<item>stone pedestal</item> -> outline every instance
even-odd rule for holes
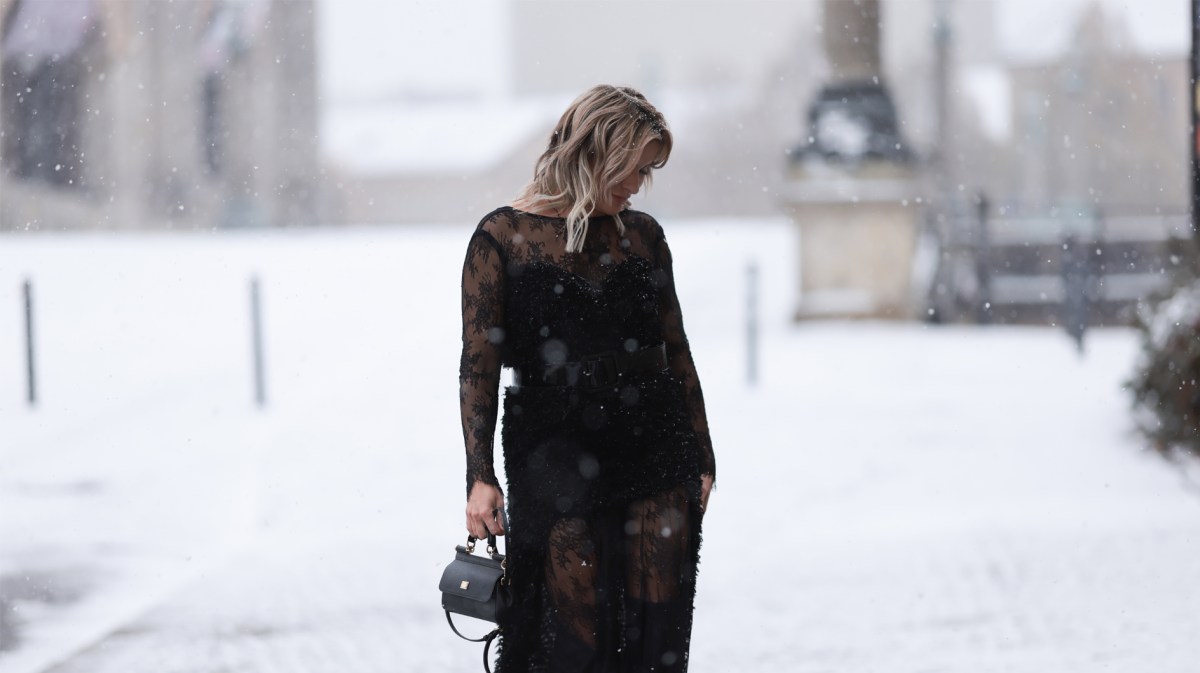
[[[879,0],[823,0],[824,49],[831,67],[831,77],[808,107],[808,142],[791,152],[790,177],[781,204],[800,228],[800,301],[795,318],[876,318],[913,319],[921,302],[914,294],[913,269],[919,226],[918,189],[914,173],[915,158],[900,133],[896,110],[881,73]]]
[[[916,319],[920,299],[914,295],[913,266],[919,229],[920,207],[913,199],[918,192],[912,173],[903,165],[882,163],[849,170],[824,166],[819,175],[797,169],[784,194],[783,205],[799,229],[800,261],[800,299],[795,316],[797,320],[828,318],[865,318]]]

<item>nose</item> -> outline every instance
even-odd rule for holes
[[[628,191],[631,195],[635,194],[639,191],[643,181],[643,177],[641,171],[635,171],[622,182],[622,187]]]

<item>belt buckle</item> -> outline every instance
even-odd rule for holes
[[[584,356],[581,362],[581,373],[589,388],[596,389],[616,382],[619,373],[617,367],[616,354],[613,350]]]

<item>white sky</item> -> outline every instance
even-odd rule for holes
[[[1075,29],[1076,17],[1093,0],[1000,0],[997,4],[996,14],[999,45],[1004,54],[1020,60],[1043,58],[1061,48]],[[1099,0],[1106,10],[1110,18],[1123,24],[1134,46],[1140,51],[1172,55],[1184,53],[1189,49],[1191,35],[1188,20],[1190,0]]]
[[[345,102],[406,94],[504,92],[508,87],[508,14],[505,0],[474,0],[467,2],[436,0],[317,0],[319,62],[322,94],[326,101]]]
[[[393,96],[399,94],[502,94],[508,90],[511,70],[507,5],[515,0],[480,0],[448,2],[441,0],[318,0],[319,49],[322,92],[327,102],[347,102]],[[998,43],[1003,54],[1019,59],[1036,59],[1055,52],[1064,45],[1074,27],[1074,17],[1090,0],[998,0],[996,12]],[[1187,18],[1189,0],[1100,0],[1112,15],[1121,17],[1135,46],[1144,51],[1175,54],[1187,51],[1190,35]],[[929,0],[892,0],[900,2],[933,2]]]

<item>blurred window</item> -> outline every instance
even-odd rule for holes
[[[221,174],[225,160],[225,150],[229,135],[228,93],[231,87],[230,78],[238,64],[243,61],[265,23],[270,6],[270,0],[218,0],[209,15],[207,26],[201,35],[198,46],[198,60],[201,71],[201,141],[205,165],[208,172],[214,175]]]
[[[17,177],[44,182],[57,187],[80,188],[83,156],[81,140],[89,46],[98,38],[98,6],[94,0],[17,0],[3,18],[3,29],[0,33],[0,60],[4,65],[0,89],[0,102],[5,128],[0,154],[6,170]]]

